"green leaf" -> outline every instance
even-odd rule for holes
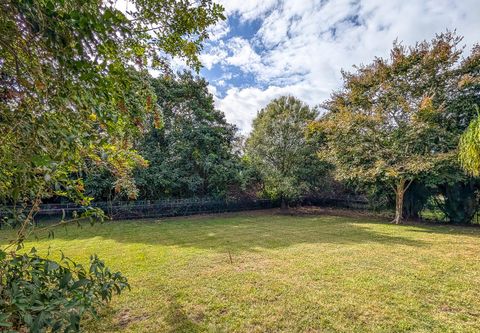
[[[47,267],[47,271],[52,271],[58,269],[60,267],[57,263],[53,261],[49,261]]]

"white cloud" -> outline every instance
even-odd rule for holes
[[[340,69],[351,69],[352,65],[371,62],[375,56],[387,57],[393,41],[396,37],[405,44],[410,45],[425,39],[430,40],[437,33],[455,29],[461,35],[465,36],[464,42],[469,50],[474,43],[480,42],[480,6],[478,0],[427,0],[423,1],[389,0],[289,0],[279,1],[267,0],[261,1],[229,0],[224,2],[228,14],[237,13],[246,24],[251,20],[258,18],[263,21],[255,37],[249,40],[237,36],[227,40],[219,47],[225,52],[215,51],[216,56],[210,55],[208,66],[216,63],[233,66],[245,73],[253,74],[257,81],[249,87],[243,89],[236,87],[229,89],[224,97],[216,100],[217,106],[226,113],[228,119],[238,125],[245,132],[249,131],[251,121],[258,110],[272,99],[283,94],[292,94],[312,105],[318,104],[327,98],[332,90],[339,88],[341,84]],[[269,88],[263,89],[259,88],[258,83]]]
[[[218,92],[216,86],[212,84],[209,84],[208,87],[209,93],[211,93],[214,97],[216,96]]]
[[[215,41],[220,39],[224,37],[229,33],[230,29],[226,20],[219,22],[208,30],[209,35],[209,39]]]
[[[234,13],[238,13],[243,21],[247,21],[255,19],[262,17],[277,4],[277,0],[263,0],[259,1],[253,0],[219,0],[218,3],[222,4],[225,8],[226,14],[229,15]]]
[[[203,52],[200,56],[200,60],[204,66],[208,69],[211,69],[214,65],[223,61],[228,55],[228,53],[224,46],[223,41],[219,41],[219,45],[213,46],[210,47],[207,52]]]
[[[257,54],[248,41],[242,38],[238,37],[234,37],[228,41],[228,48],[232,55],[224,59],[224,63],[235,66],[240,67],[243,71],[248,72],[258,70],[257,66],[261,66],[261,58],[259,54]]]
[[[285,95],[292,95],[298,97],[308,104],[313,105],[317,102],[316,97],[321,96],[324,98],[328,97],[330,90],[320,90],[308,84],[295,84],[297,85],[278,87],[280,86],[271,86],[264,90],[256,87],[251,87],[240,89],[235,87],[228,90],[224,98],[220,99],[216,98],[215,102],[217,107],[224,112],[228,121],[238,126],[243,134],[247,134],[251,129],[251,122],[259,110],[264,107],[273,99]]]

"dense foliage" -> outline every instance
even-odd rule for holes
[[[126,1],[132,11],[122,12],[116,6],[116,1],[34,1],[2,1],[0,13],[0,131],[1,135],[0,172],[0,199],[11,201],[32,200],[49,195],[80,195],[83,185],[80,177],[71,177],[84,169],[86,159],[98,164],[106,164],[120,178],[127,178],[135,165],[144,163],[142,158],[132,150],[131,138],[142,129],[144,122],[152,117],[158,119],[154,92],[142,72],[148,68],[164,69],[169,56],[182,56],[195,67],[199,66],[198,53],[204,40],[208,37],[207,28],[223,17],[221,7],[209,1]]]
[[[458,129],[460,116],[471,117],[466,109],[458,110],[458,101],[466,98],[472,77],[478,69],[472,65],[472,59],[478,59],[478,52],[474,52],[471,57],[458,64],[462,51],[458,46],[461,39],[453,33],[445,33],[439,35],[430,42],[423,42],[409,48],[395,43],[389,60],[377,58],[372,64],[359,66],[354,73],[344,73],[344,89],[333,94],[331,99],[323,105],[329,111],[323,118],[318,127],[329,137],[327,146],[322,157],[329,158],[335,163],[338,177],[345,180],[359,179],[370,184],[381,183],[391,186],[396,197],[396,215],[394,220],[397,224],[403,220],[403,207],[405,194],[413,182],[423,182],[429,185],[433,183],[459,181],[451,177],[465,178],[464,174],[452,173],[453,168],[459,170],[457,160]]]
[[[463,167],[470,173],[475,176],[480,176],[480,113],[479,116],[471,122],[469,126],[461,138],[459,147],[460,151],[460,161]]]
[[[174,76],[162,76],[152,81],[158,105],[161,111],[162,126],[158,129],[153,122],[147,125],[149,129],[135,146],[137,150],[148,162],[148,168],[138,168],[133,175],[139,199],[153,199],[203,196],[224,197],[233,186],[238,184],[239,171],[241,167],[239,157],[235,150],[236,138],[236,128],[225,120],[224,114],[214,107],[213,97],[208,91],[206,81],[187,72]],[[125,197],[115,193],[115,179],[112,174],[100,170],[89,175],[86,182],[86,192],[100,200],[110,200]]]
[[[98,308],[111,300],[112,296],[129,287],[127,279],[118,272],[113,273],[95,256],[91,257],[88,269],[63,256],[59,263],[37,255],[36,250],[32,249],[30,253],[16,254],[8,258],[4,257],[0,258],[2,269],[0,276],[0,328],[7,329],[12,332],[19,331],[42,332],[46,331],[59,332],[76,332],[80,330],[80,321],[85,312],[95,316]]]
[[[281,199],[283,208],[288,201],[294,200],[315,188],[321,180],[327,166],[315,156],[319,147],[316,140],[310,140],[307,134],[308,124],[316,119],[318,112],[309,108],[305,103],[291,96],[284,96],[270,102],[264,109],[260,110],[253,122],[253,129],[246,143],[246,157],[258,171],[264,184],[264,190],[269,197]]]
[[[208,83],[203,79],[195,78],[189,73],[183,73],[176,78],[164,77],[153,81],[159,105],[162,111],[163,126],[159,129],[153,128],[139,146],[137,151],[149,161],[149,168],[138,170],[135,177],[142,198],[156,199],[168,196],[179,197],[206,196],[221,196],[226,194],[229,185],[235,181],[238,170],[238,159],[233,152],[236,129],[233,125],[227,123],[223,113],[215,109],[212,95],[207,90]]]
[[[78,322],[85,311],[93,311],[97,300],[109,298],[113,290],[120,292],[126,281],[118,274],[112,274],[95,257],[87,273],[79,265],[67,266],[33,255],[20,255],[16,252],[32,229],[33,217],[43,199],[62,195],[85,205],[92,199],[84,195],[83,175],[90,168],[105,167],[116,177],[115,187],[126,192],[130,198],[136,197],[137,191],[131,179],[133,168],[148,164],[133,148],[134,143],[150,121],[160,126],[160,114],[147,70],[152,69],[166,70],[171,56],[179,56],[198,71],[200,65],[198,57],[203,41],[208,37],[207,28],[223,18],[223,8],[209,0],[134,0],[124,1],[128,11],[121,11],[114,0],[57,0],[9,0],[0,2],[0,203],[13,205],[14,209],[8,220],[22,217],[17,237],[7,249],[1,249],[0,285],[2,308],[1,321],[11,323],[17,329],[36,331],[65,328],[78,331]],[[24,212],[18,215],[17,206]]]

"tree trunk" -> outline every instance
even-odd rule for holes
[[[287,208],[287,206],[285,198],[282,196],[281,199],[281,210],[286,210]]]
[[[403,221],[403,213],[404,195],[407,188],[405,187],[405,183],[406,183],[405,179],[401,178],[397,184],[395,191],[396,196],[396,200],[395,219],[392,221],[396,224],[402,223]]]

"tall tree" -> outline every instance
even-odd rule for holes
[[[473,49],[472,53],[463,61],[460,68],[462,75],[462,79],[459,83],[462,88],[461,93],[450,104],[453,110],[452,114],[460,116],[450,118],[456,120],[454,124],[460,124],[455,128],[459,131],[464,131],[459,144],[459,155],[462,166],[471,174],[475,176],[480,176],[480,81],[480,45],[476,45]]]
[[[382,182],[390,185],[395,193],[396,203],[394,222],[399,223],[403,220],[403,205],[405,193],[413,182],[425,176],[436,176],[456,164],[458,135],[442,123],[450,111],[445,105],[453,96],[452,92],[458,91],[461,81],[465,76],[458,64],[462,51],[458,46],[462,39],[453,33],[448,32],[436,36],[431,42],[422,42],[408,48],[395,42],[389,59],[376,58],[373,63],[357,67],[354,73],[343,72],[344,84],[343,89],[333,94],[331,98],[324,106],[329,112],[324,118],[321,126],[328,136],[328,154],[336,164],[338,176],[343,179],[360,179],[367,182]]]
[[[139,152],[149,161],[149,167],[136,171],[135,180],[140,191],[140,197],[151,199],[155,199],[167,197],[222,196],[226,195],[229,186],[236,182],[239,164],[239,158],[234,152],[234,146],[236,138],[236,128],[227,122],[223,113],[214,107],[213,97],[208,90],[208,83],[203,79],[194,76],[187,71],[175,77],[167,76],[153,80],[153,84],[162,113],[163,127],[156,129],[154,125],[138,147]]]
[[[461,138],[459,146],[460,154],[460,161],[465,170],[471,174],[475,176],[480,176],[480,110],[478,117],[472,121],[467,129]]]
[[[32,252],[19,255],[14,249],[19,249],[33,228],[30,222],[41,200],[54,194],[72,197],[86,204],[89,200],[83,196],[83,183],[81,175],[89,163],[107,165],[118,177],[128,180],[133,167],[145,162],[133,149],[133,138],[142,131],[145,123],[151,118],[158,119],[154,93],[145,74],[147,68],[165,69],[171,56],[180,56],[197,69],[200,65],[198,57],[203,41],[208,37],[207,28],[223,17],[221,7],[208,0],[125,0],[132,11],[126,13],[119,10],[113,0],[6,0],[0,2],[0,203],[22,202],[22,207],[32,204],[27,215],[23,219],[15,240],[0,249],[0,326],[22,331],[79,331],[81,314],[96,307],[100,299],[109,299],[114,291],[118,293],[127,286],[126,281],[120,274],[111,272],[96,257],[92,257],[90,271],[66,259],[58,263],[41,257]]]
[[[222,7],[207,0],[131,0],[125,2],[130,11],[124,12],[116,8],[116,1],[88,0],[79,2],[74,0],[56,1],[8,0],[0,2],[0,198],[4,201],[36,201],[53,194],[81,197],[83,186],[80,175],[87,160],[106,165],[119,177],[128,178],[133,167],[145,162],[132,148],[132,138],[140,132],[149,118],[158,118],[158,113],[155,104],[155,95],[144,72],[148,68],[165,69],[171,56],[181,56],[196,69],[200,66],[198,55],[204,40],[208,37],[207,28],[222,18]]]
[[[313,188],[323,174],[325,165],[315,157],[317,146],[315,142],[308,139],[307,132],[307,125],[316,119],[318,112],[309,108],[306,104],[292,96],[284,96],[270,102],[264,109],[260,110],[253,122],[253,129],[246,143],[246,158],[257,168],[261,175],[265,186],[265,190],[270,197],[281,199],[282,208],[286,208],[288,201],[297,198]]]

